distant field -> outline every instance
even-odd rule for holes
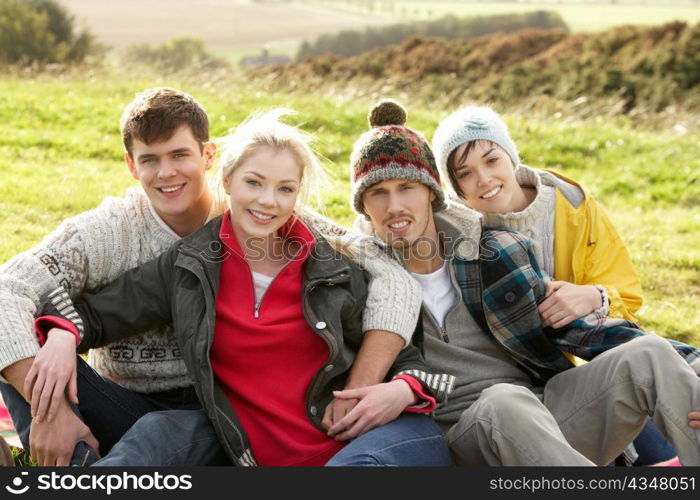
[[[0,235],[0,263],[36,243],[63,219],[95,206],[107,195],[121,195],[127,186],[135,185],[123,163],[117,123],[123,107],[139,89],[159,85],[177,86],[197,96],[210,113],[213,135],[221,135],[255,109],[284,106],[299,110],[299,115],[291,120],[318,136],[317,150],[328,159],[333,181],[321,194],[328,215],[342,224],[350,224],[354,215],[348,205],[347,163],[353,142],[366,128],[366,112],[373,99],[368,95],[272,94],[260,90],[257,82],[194,84],[178,81],[108,74],[87,79],[81,74],[54,79],[44,75],[35,79],[0,78]],[[689,186],[700,182],[699,133],[680,134],[671,130],[645,131],[633,128],[628,121],[597,118],[585,120],[528,114],[506,116],[523,158],[533,166],[554,168],[583,182],[606,206],[630,251],[640,274],[647,304],[639,315],[645,328],[700,345],[700,206],[685,196]],[[436,126],[448,110],[419,105],[416,100],[407,98],[410,125],[430,137]]]
[[[387,22],[383,17],[350,12],[335,12],[298,2],[278,3],[253,3],[243,0],[123,0],[113,2],[105,2],[93,0],[60,0],[80,22],[96,34],[101,41],[119,50],[134,43],[157,44],[176,36],[190,36],[202,38],[211,51],[235,60],[244,55],[258,55],[265,46],[272,52],[294,54],[299,43],[305,40],[313,40],[321,34],[346,29],[356,29],[371,25],[376,26]]]
[[[381,1],[375,1],[373,15],[391,16],[398,21],[404,21],[408,19],[430,19],[450,13],[460,16],[472,16],[498,14],[539,10],[549,10],[558,12],[574,32],[603,30],[613,26],[625,24],[652,25],[677,20],[693,23],[700,21],[700,2],[691,0],[671,1],[654,0],[646,1],[620,1],[616,3],[594,3],[578,1],[489,2],[451,1],[436,1],[424,2],[412,0],[396,0],[385,5],[393,4],[392,10],[381,10]],[[305,3],[320,6],[324,6],[337,12],[354,12],[370,14],[367,8],[368,2],[359,1],[325,0],[312,0]]]

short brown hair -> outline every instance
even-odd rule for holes
[[[188,125],[194,137],[200,144],[200,149],[209,139],[209,120],[206,112],[200,104],[190,95],[175,89],[165,87],[145,90],[139,93],[135,98],[125,109],[120,121],[120,125],[123,142],[128,154],[132,156],[132,147],[134,139],[150,144],[154,142],[167,140],[183,125]]]
[[[485,142],[493,146],[499,146],[492,141],[484,139],[476,139],[466,143],[466,147],[458,159],[456,154],[458,147],[452,150],[448,156],[447,161],[447,168],[449,181],[451,186],[460,198],[465,198],[464,193],[459,184],[456,174],[456,169],[459,164],[463,163],[479,142]]]

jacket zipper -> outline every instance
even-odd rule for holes
[[[272,280],[268,286],[265,290],[262,296],[259,301],[256,300],[254,307],[254,318],[259,320],[259,311],[263,301],[268,291],[273,285],[278,276],[296,259],[297,255],[285,264],[274,276]],[[253,292],[255,296],[255,282],[252,270],[251,271],[250,266],[246,260],[247,269],[248,268],[251,279],[251,283],[253,287]]]

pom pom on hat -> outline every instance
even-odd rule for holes
[[[362,195],[367,188],[384,180],[403,179],[422,183],[434,192],[433,210],[437,212],[445,208],[445,204],[438,171],[430,145],[422,135],[405,126],[407,115],[405,108],[393,99],[383,99],[373,106],[368,114],[368,119],[371,129],[363,134],[355,143],[350,160],[350,166],[353,206],[358,213],[363,213]]]
[[[407,111],[403,106],[393,99],[383,99],[374,105],[371,109],[368,115],[369,126],[372,128],[389,125],[395,125],[404,126],[407,120]]]

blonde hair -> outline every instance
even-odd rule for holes
[[[326,174],[311,146],[312,136],[296,127],[279,121],[282,116],[296,113],[291,109],[277,108],[264,113],[252,115],[237,127],[235,131],[215,141],[220,147],[219,163],[214,178],[214,203],[211,215],[218,215],[224,212],[227,207],[227,196],[224,190],[223,181],[260,148],[267,147],[277,151],[290,151],[301,167],[301,182],[296,204],[298,209],[305,206],[311,193],[315,194],[319,203],[317,183],[325,179]]]

